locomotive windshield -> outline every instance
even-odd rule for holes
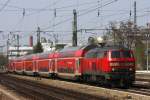
[[[129,51],[112,51],[111,54],[111,58],[132,58],[133,56],[131,52]]]
[[[126,58],[132,58],[133,56],[131,52],[129,51],[123,51],[122,54],[123,57]]]
[[[121,57],[120,52],[121,51],[112,51],[111,54],[111,58],[120,58]]]

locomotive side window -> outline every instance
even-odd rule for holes
[[[121,57],[120,52],[121,51],[112,51],[111,54],[111,58],[120,58]]]
[[[103,52],[98,52],[97,54],[97,58],[102,58],[103,56]]]
[[[97,54],[97,58],[100,58],[107,57],[107,52],[98,52]]]
[[[97,53],[94,51],[90,51],[86,53],[85,57],[88,58],[96,58],[97,57]]]

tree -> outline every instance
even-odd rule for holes
[[[2,68],[2,67],[7,65],[8,62],[7,57],[1,54],[0,57],[0,68]]]
[[[135,52],[134,56],[135,54],[137,68],[139,70],[144,70],[145,65],[146,63],[145,64],[146,60],[146,56],[144,56],[144,52],[146,49],[143,42],[138,40],[135,47],[134,52],[135,50],[134,54]]]
[[[117,23],[113,22],[111,22],[109,26],[110,27],[106,29],[107,31],[107,36],[109,36],[109,39],[113,40],[114,44],[118,44],[118,43],[127,47],[130,48],[132,47],[134,40],[134,34],[135,30],[133,24],[130,22],[120,22],[118,26]]]
[[[40,42],[39,42],[34,46],[33,51],[33,53],[39,53],[43,52],[43,50],[42,46]]]
[[[145,49],[146,49],[144,45],[145,45],[145,34],[149,32],[147,32],[148,30],[144,27],[133,27],[135,26],[131,23],[133,22],[121,22],[118,24],[114,22],[111,22],[109,26],[106,30],[107,30],[106,36],[108,37],[108,40],[113,40],[111,41],[115,44],[119,44],[118,43],[128,48],[133,50],[134,52],[135,57],[136,59],[136,63],[138,67],[138,69],[143,69],[145,65],[144,66],[145,58],[144,53]]]

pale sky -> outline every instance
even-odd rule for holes
[[[112,21],[117,21],[128,20],[130,17],[130,10],[132,11],[132,15],[131,18],[133,18],[133,7],[134,1],[137,1],[137,24],[140,26],[145,26],[147,22],[150,22],[150,0],[116,0],[118,1],[112,0],[0,0],[0,31],[2,31],[0,34],[0,46],[5,45],[6,45],[6,41],[7,39],[8,33],[12,32],[12,34],[19,34],[20,36],[20,42],[22,45],[29,44],[29,35],[33,35],[35,43],[36,41],[36,31],[38,26],[40,27],[42,31],[54,31],[52,32],[47,32],[41,33],[41,36],[45,37],[48,39],[54,40],[54,38],[53,34],[58,34],[59,43],[60,42],[71,42],[72,32],[72,30],[73,9],[77,9],[78,19],[78,29],[91,28],[103,28],[107,27],[109,22]],[[79,34],[79,42],[85,42],[88,36],[93,35],[93,33],[98,35],[102,35],[103,31],[91,31],[86,33],[84,31],[81,35],[81,32],[77,34]],[[16,42],[12,40],[13,35],[10,35],[11,42],[12,46]],[[55,14],[55,8],[56,10],[56,17]],[[19,31],[20,32],[15,32],[15,31]],[[98,17],[98,13],[99,11],[99,15]]]

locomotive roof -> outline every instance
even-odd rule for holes
[[[94,48],[98,47],[98,45],[85,45],[83,46],[71,47],[67,47],[59,51],[60,52],[75,51],[80,50],[87,50],[87,51]]]
[[[43,53],[39,53],[36,55],[40,58],[48,58],[50,56],[48,55],[54,52],[45,52]]]
[[[23,59],[26,59],[31,60],[32,58],[35,54],[32,54],[28,55],[22,56]]]
[[[79,57],[84,56],[85,53],[90,50],[99,46],[95,45],[87,45],[85,46],[71,47],[67,47],[59,51],[58,54],[59,57],[76,57],[74,56]]]
[[[100,47],[93,49],[96,50],[104,51],[113,50],[122,50],[120,49],[125,50],[130,50],[128,48],[121,46],[109,46],[105,47]]]
[[[58,52],[64,52],[71,51],[75,51],[81,49],[81,47],[67,47],[63,49]]]
[[[85,46],[71,47],[67,47],[59,51],[60,52],[65,52],[72,51],[83,50],[87,51],[93,49],[106,50],[119,50],[120,49],[129,50],[129,49],[123,46],[114,45],[112,46],[107,46],[101,47],[97,45],[85,45]]]

